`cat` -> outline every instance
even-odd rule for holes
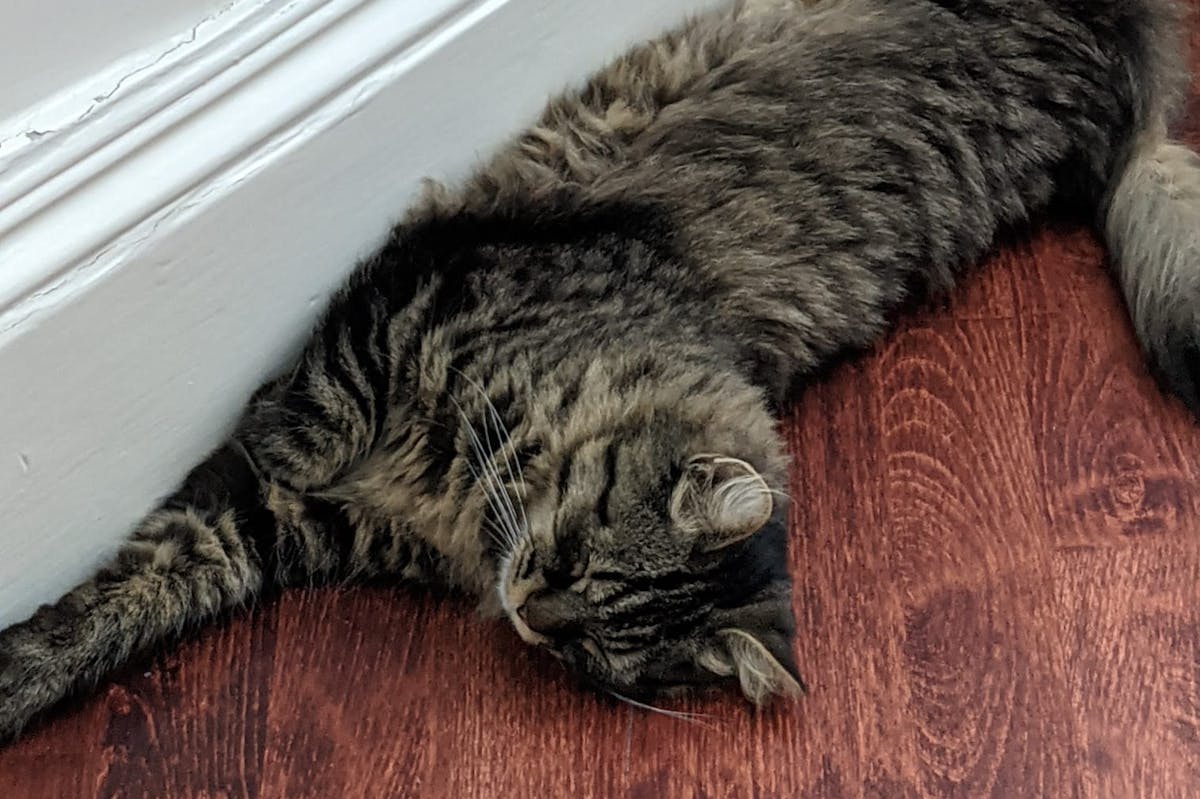
[[[188,628],[290,584],[382,577],[450,587],[479,597],[482,610],[505,617],[521,639],[560,658],[584,685],[633,703],[697,687],[735,685],[755,704],[804,690],[792,649],[796,630],[787,564],[785,461],[776,423],[778,409],[829,362],[875,342],[904,308],[951,287],[1003,234],[1052,213],[1086,214],[1104,236],[1149,363],[1165,387],[1200,412],[1200,158],[1166,137],[1187,85],[1182,8],[1167,0],[761,0],[711,12],[617,59],[582,87],[551,102],[541,119],[456,189],[434,188],[334,298],[298,361],[254,394],[231,438],[194,469],[93,578],[0,635],[0,734],[12,738],[37,714]]]

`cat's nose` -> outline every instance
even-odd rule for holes
[[[532,631],[551,638],[563,638],[580,629],[581,621],[578,596],[570,592],[548,592],[542,591],[531,595],[517,611],[517,614]]]

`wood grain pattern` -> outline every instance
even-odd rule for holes
[[[695,724],[639,713],[575,691],[556,663],[521,645],[504,624],[475,620],[468,604],[385,587],[300,591],[255,609],[123,675],[0,753],[0,789],[5,797],[494,797],[498,796],[663,797],[1091,797],[1105,799],[1190,797],[1200,785],[1200,428],[1149,379],[1095,239],[1082,231],[1044,231],[1011,246],[943,306],[911,320],[872,353],[809,389],[784,423],[794,462],[791,486],[799,659],[813,690],[800,704],[755,714],[730,697],[685,702],[681,707],[708,715]],[[1194,99],[1185,137],[1200,146],[1200,103]]]

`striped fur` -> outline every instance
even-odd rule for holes
[[[754,702],[801,689],[791,649],[794,624],[786,562],[784,463],[772,411],[830,360],[875,341],[902,307],[952,284],[991,247],[1000,232],[1067,206],[1086,210],[1108,230],[1139,329],[1167,383],[1195,405],[1200,315],[1195,159],[1163,138],[1183,85],[1178,26],[1169,0],[759,0],[701,18],[618,59],[583,88],[551,103],[540,121],[457,190],[435,189],[337,296],[295,366],[254,395],[233,437],[193,472],[99,575],[0,635],[0,734],[16,734],[34,714],[101,678],[130,657],[270,590],[298,583],[385,576],[449,586],[476,595],[485,611],[504,614],[521,637],[563,659],[587,684],[633,702],[683,687],[735,681]]]

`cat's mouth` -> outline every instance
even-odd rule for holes
[[[530,596],[545,586],[539,577],[530,573],[529,565],[532,560],[532,547],[525,545],[519,547],[501,561],[497,582],[497,589],[501,605],[506,616],[522,640],[534,646],[549,646],[550,639],[532,629],[525,621],[522,615],[522,610]]]

